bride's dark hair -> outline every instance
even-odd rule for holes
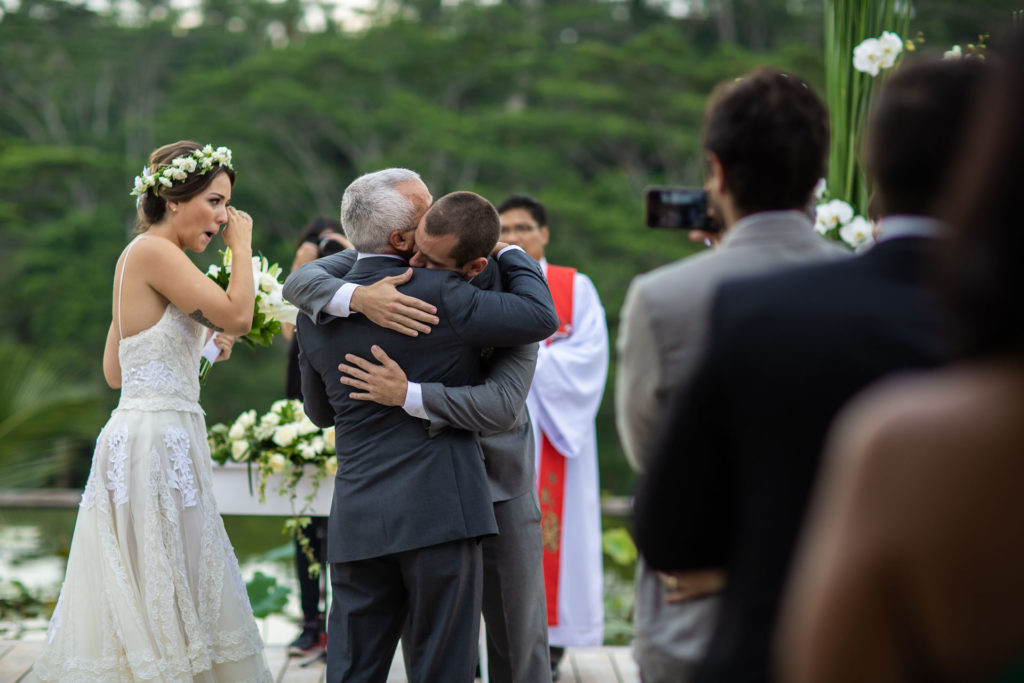
[[[226,173],[233,187],[235,180],[235,172],[229,167],[218,164],[205,174],[197,172],[190,173],[184,181],[176,182],[169,188],[161,185],[151,188],[142,195],[138,204],[138,211],[136,232],[143,232],[163,218],[167,211],[167,200],[179,202],[187,201],[204,191],[220,173]],[[184,140],[159,147],[151,155],[147,166],[152,174],[166,166],[175,158],[188,155],[204,146],[196,142]]]

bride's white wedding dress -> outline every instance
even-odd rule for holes
[[[211,467],[203,412],[199,405],[199,360],[205,329],[169,304],[158,323],[119,342],[122,384],[120,401],[97,440],[91,470],[79,509],[64,583],[33,673],[38,680],[82,683],[145,681],[196,683],[248,683],[272,681],[237,561],[212,496]]]

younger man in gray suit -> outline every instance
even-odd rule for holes
[[[709,168],[705,188],[722,236],[720,246],[635,277],[623,303],[618,341],[619,359],[615,401],[617,429],[627,457],[640,472],[649,465],[654,428],[667,408],[668,399],[677,388],[690,382],[704,344],[711,299],[718,286],[727,279],[845,255],[843,249],[817,236],[806,213],[817,180],[824,174],[829,144],[829,126],[826,106],[812,90],[796,78],[771,69],[762,69],[719,85],[712,97],[705,116],[704,151]],[[650,569],[641,557],[637,567],[634,652],[645,683],[684,683],[691,680],[697,664],[704,658],[717,617],[719,596],[706,594],[720,590],[725,578],[714,570],[683,575],[660,574]],[[700,525],[701,519],[686,519],[685,524]]]
[[[383,681],[400,632],[406,620],[411,679],[418,681],[471,681],[480,606],[480,549],[477,539],[496,531],[480,448],[473,433],[447,428],[429,437],[419,420],[391,407],[354,399],[340,382],[337,364],[349,352],[368,357],[371,348],[382,344],[418,380],[464,385],[475,383],[481,349],[498,344],[525,344],[548,336],[557,324],[540,272],[517,250],[510,250],[498,259],[507,295],[468,287],[458,271],[421,271],[402,290],[437,306],[440,324],[420,340],[379,328],[361,315],[317,326],[304,316],[298,320],[307,413],[320,424],[333,422],[337,430],[339,466],[330,522],[328,551],[335,597],[329,622],[328,680]],[[351,283],[366,284],[406,271],[401,257],[411,251],[417,201],[429,206],[429,194],[414,173],[390,171],[357,178],[343,199],[343,224],[361,254],[348,276]],[[491,204],[469,192],[444,197],[417,230],[433,259],[452,257],[463,273],[480,272],[497,237],[497,217]],[[393,202],[396,193],[411,201]]]

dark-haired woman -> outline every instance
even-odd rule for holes
[[[953,233],[946,250],[944,287],[955,319],[961,362],[943,371],[892,382],[866,394],[846,411],[833,433],[831,453],[790,588],[782,625],[780,680],[789,683],[972,681],[1024,682],[1024,447],[1024,238],[1019,210],[1024,184],[1024,32],[1018,31],[999,77],[981,104],[960,177],[950,185],[957,204],[948,214]]]
[[[233,337],[249,331],[255,299],[251,257],[251,218],[228,206],[235,176],[229,150],[184,141],[158,148],[137,183],[139,235],[123,251],[114,270],[112,317],[102,364],[108,385],[121,390],[120,401],[99,436],[77,519],[65,579],[34,674],[41,681],[169,681],[193,683],[271,681],[237,561],[212,498],[210,461],[198,381],[200,354],[212,330],[220,333],[219,358],[227,357]],[[193,265],[185,251],[203,252],[225,225],[222,238],[233,254],[231,280],[225,292]]]

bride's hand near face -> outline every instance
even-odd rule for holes
[[[226,245],[234,252],[238,251],[246,253],[251,257],[251,245],[253,222],[251,218],[246,212],[238,210],[230,205],[227,209],[227,224],[223,231],[223,238]]]

